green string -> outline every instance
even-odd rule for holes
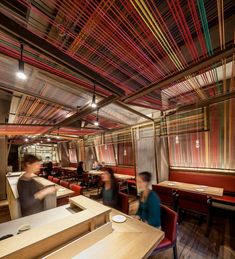
[[[213,51],[210,34],[208,24],[207,15],[206,17],[206,12],[203,0],[197,0],[197,3],[199,11],[200,18],[201,20],[204,33],[204,37],[206,42],[206,45],[208,53],[209,56],[213,55]],[[212,69],[214,72],[215,76],[215,80],[217,88],[220,94],[222,91],[222,86],[220,86],[218,78],[218,76],[216,68],[217,67],[216,65],[212,65]]]

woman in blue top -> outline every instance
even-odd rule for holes
[[[155,227],[159,228],[161,227],[160,208],[160,200],[156,193],[154,192],[150,189],[151,179],[151,173],[147,172],[143,172],[138,175],[137,180],[137,184],[140,191],[141,192],[140,197],[140,202],[138,210],[136,216],[136,218],[145,222]]]

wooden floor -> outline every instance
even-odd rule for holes
[[[214,216],[213,225],[208,239],[204,235],[206,226],[205,222],[200,223],[199,219],[193,215],[186,215],[182,223],[178,227],[178,238],[177,240],[178,258],[181,259],[235,259],[235,212],[216,209],[213,214]],[[10,220],[10,216],[8,206],[6,202],[0,202],[0,223]],[[169,259],[173,257],[172,249],[169,249],[154,256],[153,259]],[[130,199],[130,214],[133,214],[136,209],[137,205],[136,199],[132,196]]]

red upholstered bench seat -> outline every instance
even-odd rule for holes
[[[224,195],[221,197],[213,197],[213,201],[223,203],[234,205],[235,205],[235,196]]]

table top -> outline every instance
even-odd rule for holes
[[[28,216],[19,218],[14,220],[10,221],[0,224],[0,235],[3,236],[9,234],[17,235],[18,230],[22,225],[30,225],[32,230],[32,228],[42,226],[50,223],[56,220],[64,218],[70,215],[74,212],[71,212],[69,203],[66,205],[62,206],[48,210]]]
[[[34,180],[38,183],[45,188],[46,187],[53,186],[57,186],[58,190],[56,194],[57,199],[73,195],[74,193],[75,192],[71,190],[60,185],[58,185],[44,178],[40,177],[34,177]],[[18,199],[19,195],[18,196],[17,184],[19,177],[20,176],[17,176],[13,177],[7,177],[7,179],[10,185],[15,198],[16,199]]]
[[[74,194],[74,191],[71,190],[60,185],[55,184],[55,186],[56,186],[58,190],[57,189],[56,197],[57,199],[71,196]]]
[[[71,171],[76,171],[78,169],[75,167],[62,167],[60,168],[66,170]]]
[[[214,187],[202,185],[192,184],[180,182],[170,181],[164,181],[157,184],[158,185],[171,188],[174,189],[180,190],[197,193],[208,195],[219,196],[223,196],[223,188]]]
[[[111,209],[81,195],[71,198],[71,202],[73,206],[77,205],[81,209],[78,213],[71,206],[69,216],[65,210],[66,205],[30,216],[19,219],[18,223],[21,224],[27,220],[26,224],[36,224],[31,229],[20,234],[1,241],[0,258],[5,258],[13,253],[24,254],[26,253],[24,249],[32,251],[34,248],[38,254],[44,253],[37,247],[45,247],[44,240],[48,240],[47,247],[45,251],[51,247],[54,249],[56,244],[60,246],[64,239],[65,243],[72,239],[73,236],[77,233],[86,233],[90,227],[89,222],[95,225],[97,217],[104,222],[107,215],[110,213]],[[12,224],[12,220],[7,224],[10,231]],[[57,240],[52,240],[56,237],[61,237]],[[65,214],[61,218],[61,213]],[[59,217],[55,221],[54,217]],[[44,222],[49,219],[46,224]],[[15,231],[15,227],[13,227],[13,231]],[[68,236],[68,231],[71,232]],[[48,212],[47,216],[44,215]]]
[[[114,174],[117,179],[126,180],[135,179],[135,176],[123,174],[115,174],[117,173]]]
[[[77,255],[73,257],[74,259],[91,258],[101,259],[106,258],[118,259],[135,258],[144,258],[148,256],[159,243],[163,240],[164,236],[164,232],[156,228],[150,226],[144,223],[124,214],[119,211],[112,209],[110,216],[110,221],[114,215],[125,215],[128,219],[123,223],[118,223],[112,222],[113,232],[107,236],[83,251]]]
[[[134,179],[135,179],[135,177],[131,175],[122,174],[118,174],[116,173],[114,174],[117,179],[125,180]],[[89,173],[87,174],[94,175],[101,175],[103,172],[102,171],[92,170],[87,172]]]
[[[110,215],[110,219],[112,223],[112,227],[113,231],[106,235],[96,240],[89,238],[90,242],[87,246],[82,245],[82,239],[75,240],[72,244],[68,244],[56,251],[46,257],[55,259],[64,258],[63,255],[68,255],[68,258],[78,259],[89,258],[103,259],[104,258],[120,259],[133,258],[146,258],[161,241],[164,237],[164,232],[156,228],[155,228],[124,214],[119,211],[112,209]],[[112,217],[115,215],[121,215],[126,215],[127,219],[124,223],[118,223],[112,222]]]

